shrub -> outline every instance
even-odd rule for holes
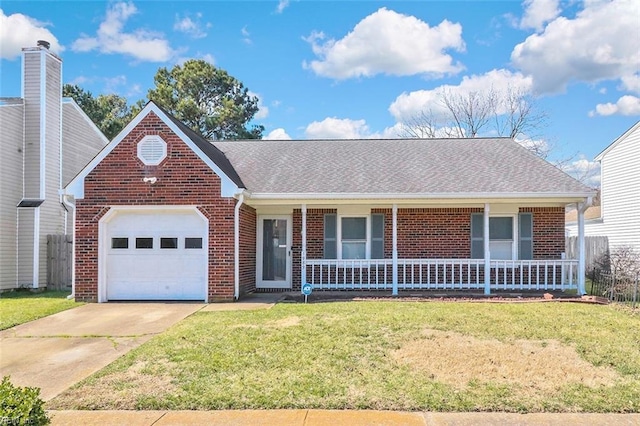
[[[13,385],[9,380],[9,376],[4,376],[0,385],[0,425],[19,426],[26,425],[33,426],[46,425],[51,422],[44,409],[44,402],[40,397],[40,389],[33,387],[18,387]]]

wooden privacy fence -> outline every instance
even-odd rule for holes
[[[72,255],[72,237],[69,235],[47,235],[47,288],[54,290],[66,290],[72,287],[72,264],[73,260]]]
[[[602,255],[608,253],[609,249],[608,237],[604,236],[585,236],[585,270],[587,271],[591,270],[596,266],[595,263]],[[565,250],[567,259],[578,259],[578,237],[576,236],[566,237],[566,246]]]

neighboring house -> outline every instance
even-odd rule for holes
[[[601,206],[589,208],[585,213],[585,223],[584,227],[586,236],[607,236],[610,250],[623,246],[633,247],[636,252],[640,253],[640,214],[638,210],[640,203],[640,120],[598,155],[595,160],[600,162],[601,168]],[[566,219],[566,228],[569,235],[578,235],[578,225],[575,213],[569,212]]]
[[[76,239],[75,298],[86,301],[188,299],[209,301],[232,300],[254,291],[300,290],[303,284],[311,284],[315,290],[367,289],[388,291],[430,289],[457,289],[482,291],[562,290],[575,289],[584,292],[577,261],[563,259],[565,205],[584,202],[596,193],[507,138],[456,139],[265,141],[206,141],[151,101],[125,129],[79,173],[66,188],[66,197],[75,197]]]
[[[0,291],[18,288],[46,288],[46,276],[47,256],[46,237],[50,234],[71,234],[73,230],[71,216],[62,203],[61,189],[109,142],[72,99],[62,99],[62,60],[47,49],[47,43],[40,42],[38,47],[23,49],[22,98],[0,98],[0,192]]]

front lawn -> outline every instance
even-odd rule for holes
[[[46,291],[38,293],[33,293],[26,290],[21,290],[17,291],[0,293],[0,330],[2,330],[65,310],[82,305],[66,298],[70,293],[67,291]]]
[[[640,412],[640,316],[614,307],[564,303],[531,303],[511,304],[428,302],[352,302],[278,305],[267,311],[198,312],[48,403],[50,409],[255,409],[300,408],[411,410],[431,411],[590,412]]]

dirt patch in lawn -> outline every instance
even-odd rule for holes
[[[574,349],[555,340],[543,341],[518,340],[511,342],[502,342],[494,339],[485,340],[454,332],[428,329],[424,331],[424,338],[409,342],[393,353],[394,358],[401,363],[409,365],[417,371],[427,375],[431,378],[459,389],[465,388],[472,382],[514,385],[534,393],[555,391],[568,384],[581,384],[591,387],[614,385],[620,377],[613,369],[597,367],[582,359]]]
[[[145,399],[154,398],[161,398],[177,391],[177,386],[173,384],[171,376],[161,373],[172,366],[167,363],[156,363],[152,366],[145,362],[135,364],[126,370],[98,378],[94,382],[85,384],[79,388],[75,388],[68,390],[48,403],[47,408],[52,409],[62,408],[67,409],[79,408],[84,409],[130,409],[135,406],[142,395]]]
[[[230,326],[234,329],[252,329],[267,328],[276,329],[297,326],[301,324],[301,319],[297,316],[290,316],[281,319],[267,322],[263,325],[247,324],[241,324]]]
[[[301,319],[297,316],[289,316],[291,317],[286,317],[268,324],[270,326],[278,328],[285,328],[300,325],[301,321]]]

